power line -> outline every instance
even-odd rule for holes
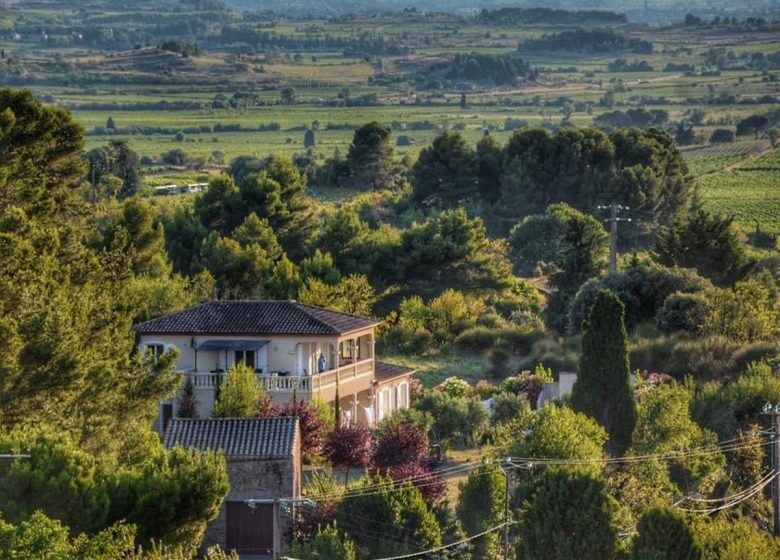
[[[741,492],[741,497],[723,505],[707,509],[700,509],[684,508],[677,505],[678,510],[690,513],[705,514],[707,515],[719,511],[731,508],[744,502],[760,492],[769,484],[778,477],[778,473],[774,470],[761,481],[749,489],[748,493]]]
[[[719,498],[702,498],[695,496],[683,496],[679,502],[674,506],[676,506],[685,501],[689,502],[706,504],[723,503],[739,499],[745,495],[750,493],[754,490],[756,486],[763,484],[767,480],[774,476],[775,471],[773,470],[768,474],[753,485],[737,493]]]
[[[735,438],[714,444],[689,450],[611,458],[606,457],[587,459],[531,457],[508,457],[508,462],[502,463],[506,466],[517,469],[530,469],[540,466],[558,466],[592,464],[596,463],[607,464],[625,464],[655,461],[671,461],[696,456],[704,456],[770,445],[770,440],[747,441],[743,438]],[[321,494],[299,498],[290,497],[279,499],[286,502],[319,502],[377,495],[382,493],[402,490],[401,483],[410,482],[418,488],[422,488],[443,483],[448,485],[452,482],[445,479],[428,481],[427,478],[445,475],[450,476],[466,474],[483,465],[483,462],[470,462],[394,481],[384,481],[367,485],[345,492],[336,492],[328,494]]]
[[[448,483],[445,479],[439,480],[425,481],[431,477],[446,475],[450,476],[467,473],[481,465],[481,462],[471,462],[436,471],[432,471],[411,477],[406,478],[396,481],[383,481],[379,483],[369,484],[360,487],[346,492],[336,492],[329,494],[320,494],[301,499],[297,499],[291,498],[282,500],[291,501],[327,501],[333,499],[337,499],[368,496],[374,495],[388,491],[397,491],[399,483],[411,482],[417,487],[425,487],[441,483]]]
[[[576,465],[600,463],[607,464],[618,464],[657,461],[655,460],[665,461],[674,460],[694,456],[708,455],[770,445],[771,441],[766,441],[742,443],[734,443],[742,440],[736,439],[710,446],[704,446],[690,450],[612,458],[572,459],[566,459],[531,457],[511,457],[513,464],[520,463],[520,467],[530,468],[541,465]]]
[[[372,560],[403,560],[438,552],[467,543],[471,541],[501,529],[508,525],[516,523],[518,521],[507,521],[476,534],[465,538],[458,541],[437,547],[411,553],[389,557],[378,558]],[[284,560],[300,560],[300,559],[292,557],[284,557]]]

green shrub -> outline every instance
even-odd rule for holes
[[[476,326],[464,331],[455,339],[454,343],[455,349],[464,352],[483,352],[491,348],[495,342],[496,336],[496,330],[485,326]]]
[[[457,336],[454,341],[455,349],[462,352],[482,353],[494,347],[503,346],[515,353],[528,353],[533,343],[541,337],[540,331],[532,330],[528,327],[511,325],[498,328],[491,328],[483,326],[477,326],[466,329]]]
[[[675,292],[667,297],[656,315],[656,325],[661,333],[668,334],[681,331],[693,333],[700,333],[705,329],[705,325],[710,309],[709,299],[705,293],[687,293]]]
[[[464,380],[453,376],[445,379],[437,388],[449,397],[456,398],[465,398],[471,391],[471,386]]]
[[[736,376],[744,367],[746,360],[757,361],[776,355],[778,348],[776,344],[769,342],[758,342],[750,344],[739,344],[723,336],[692,337],[686,334],[678,334],[667,337],[637,340],[632,343],[630,355],[630,362],[633,369],[637,369],[665,373],[681,380],[688,374],[692,375],[697,381],[721,379]]]
[[[440,391],[429,391],[414,404],[415,408],[429,414],[433,419],[433,424],[430,431],[433,442],[446,444],[451,443],[466,445],[478,442],[489,428],[489,415],[479,400],[472,398],[468,399],[451,397]]]
[[[532,413],[530,404],[527,398],[522,394],[517,394],[506,392],[502,392],[493,396],[493,421],[497,424],[508,423],[520,419],[528,419]]]

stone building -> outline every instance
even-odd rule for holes
[[[236,550],[242,558],[261,559],[277,558],[288,544],[286,537],[290,511],[301,492],[301,440],[297,417],[274,417],[242,419],[173,419],[168,423],[163,442],[168,449],[177,446],[202,450],[221,451],[226,459],[230,489],[220,509],[219,516],[208,524],[202,547],[218,545],[227,550]]]

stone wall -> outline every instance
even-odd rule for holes
[[[260,502],[271,503],[280,498],[288,498],[300,495],[300,460],[296,458],[277,460],[250,460],[228,459],[227,466],[230,489],[225,499],[226,502],[231,501],[246,502],[253,500]],[[227,527],[226,522],[226,508],[223,504],[216,519],[212,520],[208,525],[203,543],[203,549],[215,545],[226,546]],[[276,506],[275,510],[277,522],[274,532],[274,542],[277,553],[287,546],[286,537],[289,520],[283,509]]]

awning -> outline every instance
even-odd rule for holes
[[[212,351],[245,350],[257,350],[268,344],[271,340],[238,340],[222,339],[220,340],[207,340],[200,344],[197,348],[198,351]]]

